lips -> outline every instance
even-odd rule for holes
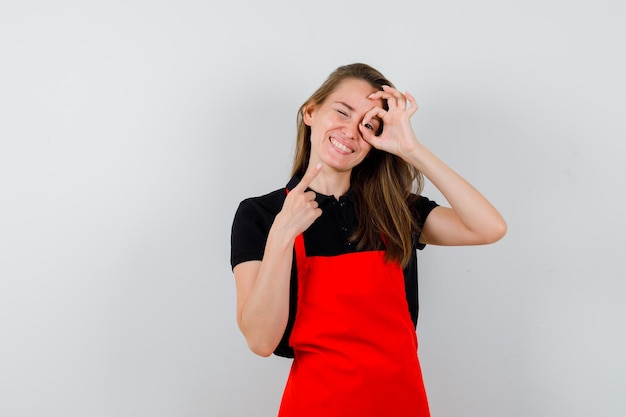
[[[356,152],[343,144],[337,141],[331,137],[329,139],[332,145],[338,150],[342,153],[346,154],[350,154]]]

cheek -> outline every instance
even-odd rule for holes
[[[330,116],[322,117],[318,117],[315,123],[310,126],[312,133],[318,133],[320,134],[327,131],[335,128],[339,123],[338,118],[331,114]]]
[[[372,145],[363,139],[362,138],[360,139],[361,143],[361,147],[367,155],[371,150],[372,148]]]

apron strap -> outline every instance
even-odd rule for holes
[[[301,232],[295,239],[294,246],[296,255],[296,259],[299,267],[302,262],[306,257],[306,253],[305,248],[303,235]]]

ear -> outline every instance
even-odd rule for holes
[[[310,127],[312,123],[313,118],[313,114],[316,108],[314,103],[309,103],[304,107],[303,114],[303,120],[306,125]]]

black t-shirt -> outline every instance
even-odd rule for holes
[[[316,200],[323,213],[303,234],[307,256],[333,256],[356,252],[357,248],[349,239],[357,226],[357,213],[356,200],[350,191],[338,199],[334,197],[316,193]],[[231,264],[233,268],[240,263],[252,260],[262,260],[268,234],[275,217],[281,211],[286,195],[286,188],[282,188],[268,194],[243,200],[240,204],[233,221],[231,239]],[[294,256],[291,275],[289,320],[283,338],[274,353],[280,356],[293,357],[293,352],[288,343],[297,307],[297,270]],[[404,269],[405,285],[408,307],[413,321],[416,326],[418,313],[417,258],[415,250],[409,263]],[[430,211],[438,205],[424,196],[417,196],[412,210],[416,215],[419,226],[422,227]],[[300,177],[293,177],[287,185],[287,189],[292,189],[300,182]],[[419,236],[413,236],[414,249],[423,249],[425,245],[418,243]]]

